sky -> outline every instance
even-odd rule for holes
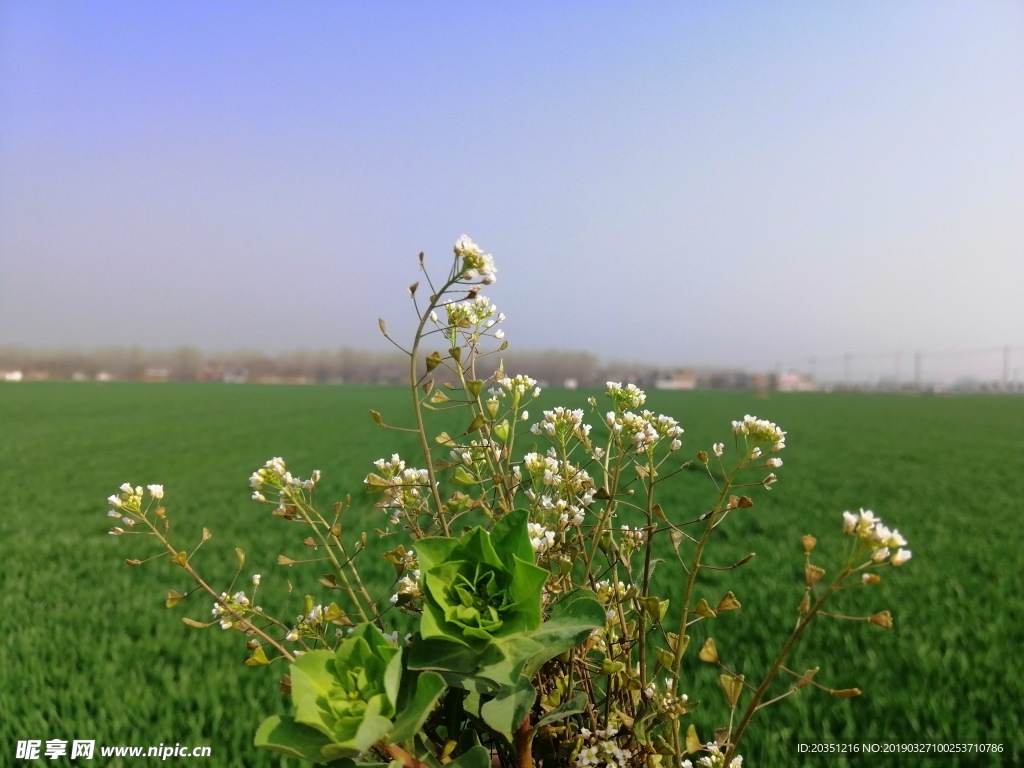
[[[0,344],[87,349],[105,345],[196,346],[203,350],[383,349],[377,318],[402,339],[415,320],[406,288],[418,278],[419,251],[435,279],[448,272],[454,240],[466,233],[495,257],[499,280],[485,292],[506,315],[506,336],[513,348],[586,350],[609,360],[770,370],[847,367],[908,376],[915,351],[923,354],[933,375],[956,366],[998,379],[1009,355],[1015,376],[1024,378],[1024,4],[1017,2],[514,2],[77,2],[0,0]]]

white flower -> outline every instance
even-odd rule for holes
[[[153,498],[158,500],[163,498],[164,494],[164,490],[163,485],[159,484],[152,484],[147,486],[147,488]]]
[[[893,529],[885,542],[885,544],[891,547],[897,547],[897,548],[905,546],[907,543],[906,539],[900,534],[898,530]]]
[[[890,562],[892,566],[900,566],[912,558],[912,551],[901,548],[892,556]]]
[[[782,458],[775,457],[767,459],[766,466],[770,468],[777,468],[782,466],[783,462]]]
[[[724,452],[724,444],[720,442],[713,444],[712,448],[714,453],[716,457],[721,457]]]
[[[472,280],[480,277],[485,284],[490,284],[496,281],[496,268],[492,256],[486,253],[468,236],[462,234],[455,243],[454,250],[456,256],[462,260],[460,277],[465,280]]]
[[[261,574],[257,573],[251,576],[251,581],[254,586],[259,586],[261,579]]]
[[[843,532],[847,534],[852,534],[857,526],[858,517],[849,511],[845,511],[843,514]]]

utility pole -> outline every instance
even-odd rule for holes
[[[1008,390],[1009,383],[1010,361],[1010,348],[1008,345],[1003,347],[1003,370],[1002,383],[1004,392]]]
[[[922,386],[921,377],[921,361],[922,356],[920,351],[916,351],[914,357],[914,372],[915,387],[919,392]]]

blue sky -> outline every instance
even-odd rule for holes
[[[53,347],[134,344],[218,349],[379,348],[378,315],[400,334],[413,319],[404,288],[417,278],[416,254],[423,249],[436,275],[446,270],[453,240],[466,232],[496,257],[500,279],[487,293],[507,315],[507,338],[519,348],[585,348],[607,359],[761,368],[823,366],[848,352],[886,372],[918,350],[981,363],[984,375],[1000,376],[1004,345],[1024,368],[1024,10],[1020,2],[672,3],[67,3],[0,0],[0,343]]]

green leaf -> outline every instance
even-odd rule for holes
[[[425,572],[447,560],[459,541],[459,539],[439,537],[426,537],[415,543],[415,549],[421,572]]]
[[[528,715],[536,698],[536,691],[526,676],[520,676],[514,685],[501,687],[493,698],[483,703],[480,709],[480,714],[485,723],[511,741],[513,733]]]
[[[318,700],[327,699],[333,682],[333,665],[334,653],[325,649],[306,652],[291,664],[291,695],[295,710],[295,722],[315,729],[330,739],[334,736],[332,729],[324,722]]]
[[[426,672],[416,676],[415,689],[408,701],[403,697],[398,706],[399,713],[394,722],[394,727],[389,736],[389,741],[398,742],[411,738],[418,732],[429,715],[446,687],[444,677],[434,672]]]
[[[408,667],[414,670],[436,670],[464,675],[472,675],[476,670],[480,660],[480,655],[465,644],[447,638],[425,639],[417,637],[415,643],[408,649]],[[428,615],[424,612],[424,619]]]
[[[330,744],[330,740],[315,729],[295,722],[293,718],[274,715],[268,718],[260,725],[254,739],[254,746],[297,757],[316,763],[325,762],[323,748]]]
[[[490,752],[482,746],[474,746],[461,756],[447,765],[446,768],[492,768]]]
[[[514,556],[529,562],[533,562],[535,557],[528,533],[529,510],[523,509],[517,509],[507,514],[495,523],[490,533],[490,539],[495,549],[507,557]]]
[[[468,472],[465,467],[460,465],[455,470],[450,480],[457,485],[466,486],[475,485],[480,482]]]
[[[497,653],[495,658],[485,660],[477,674],[500,685],[511,684],[521,674],[531,679],[545,662],[583,642],[593,629],[604,626],[605,620],[604,608],[593,593],[586,590],[578,590],[566,596],[555,607],[551,619],[535,630],[520,633],[497,639],[493,644]]]
[[[587,704],[587,699],[586,695],[581,693],[568,700],[539,720],[535,726],[535,730],[543,726],[585,711]]]

